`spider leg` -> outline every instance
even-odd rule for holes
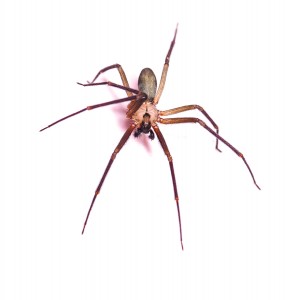
[[[127,94],[130,94],[129,98],[130,97],[134,95],[131,93],[138,94],[139,92],[139,91],[135,89],[117,84],[110,81],[105,81],[107,82],[92,83],[88,83],[84,84],[77,82],[77,84],[84,86],[93,86],[102,85],[106,85],[121,89],[126,91]]]
[[[174,37],[170,45],[170,47],[166,56],[165,61],[162,72],[159,86],[155,97],[153,101],[154,104],[156,105],[159,101],[163,91],[166,80],[168,70],[169,66],[169,63],[172,51],[175,44],[177,32],[178,24],[177,25],[175,31]]]
[[[93,84],[101,74],[111,69],[112,69],[116,68],[118,71],[120,75],[123,85],[127,88],[129,88],[130,87],[126,76],[124,71],[120,64],[115,64],[108,66],[100,70],[91,82],[87,82]],[[125,90],[129,98],[132,94],[130,91],[126,90]]]
[[[188,117],[184,117],[186,118],[168,118],[164,119],[160,118],[158,120],[159,123],[166,124],[170,124],[189,123],[198,123],[204,128],[212,134],[226,145],[243,160],[251,176],[254,183],[259,190],[260,190],[260,188],[257,184],[255,180],[254,176],[249,165],[244,157],[244,155],[228,142],[217,133],[215,132],[200,119],[196,118]]]
[[[219,134],[219,128],[218,126],[205,110],[200,106],[195,104],[196,105],[188,105],[175,108],[163,111],[160,111],[159,114],[161,116],[166,116],[175,114],[186,111],[190,110],[197,109],[208,119],[213,126],[217,134]],[[216,144],[215,148],[220,152],[222,151],[218,148],[218,138],[216,138]]]
[[[106,85],[121,89],[126,91],[126,93],[130,93],[132,95],[132,93],[137,94],[137,95],[134,99],[136,100],[131,102],[128,105],[128,110],[126,114],[127,119],[128,118],[132,118],[131,117],[138,109],[147,98],[147,95],[142,93],[139,91],[128,87],[122,86],[112,82],[108,81],[106,82],[95,83],[91,83],[83,84],[78,82],[79,85],[86,86]],[[133,96],[127,98],[131,100]]]
[[[90,106],[88,106],[80,110],[62,118],[41,129],[40,132],[45,130],[57,124],[58,123],[63,121],[69,118],[81,113],[85,111],[95,109],[104,106],[115,104],[132,100],[137,99],[137,98],[140,99],[141,97],[136,96],[132,96],[130,97],[124,98],[111,101],[94,105]]]
[[[132,132],[136,126],[135,122],[134,124],[133,122],[126,131],[122,137],[120,141],[112,154],[110,159],[107,165],[103,175],[101,179],[93,197],[91,204],[86,217],[83,228],[82,233],[83,234],[88,220],[92,209],[95,202],[96,198],[99,193],[101,189],[105,179],[110,169],[112,164],[116,157],[116,156],[125,144]]]
[[[180,235],[180,239],[182,250],[184,250],[183,245],[182,232],[181,219],[179,203],[179,198],[178,194],[176,181],[173,163],[173,160],[165,140],[158,126],[156,124],[151,126],[153,127],[153,128],[164,151],[164,152],[168,159],[170,168],[173,186],[174,192],[175,202],[176,200],[178,218]]]

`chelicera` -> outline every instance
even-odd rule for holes
[[[160,81],[158,88],[155,73],[150,68],[146,68],[141,71],[138,81],[138,90],[130,88],[129,84],[123,69],[119,64],[111,65],[100,70],[91,82],[85,84],[77,83],[83,86],[87,86],[108,85],[125,91],[128,97],[120,99],[89,106],[60,119],[44,128],[39,131],[42,131],[64,120],[86,111],[109,105],[125,102],[129,102],[127,108],[126,117],[132,121],[114,150],[111,156],[104,172],[96,189],[83,226],[82,234],[83,234],[97,196],[100,192],[105,179],[117,155],[133,132],[135,137],[145,134],[152,140],[157,137],[168,160],[171,174],[175,200],[177,209],[180,239],[182,249],[183,251],[183,244],[181,218],[179,204],[179,199],[172,157],[164,137],[159,128],[157,123],[167,124],[197,123],[210,133],[215,136],[216,140],[215,150],[221,151],[218,147],[219,140],[231,149],[237,155],[242,159],[247,168],[256,187],[260,189],[256,182],[250,167],[244,157],[242,153],[219,135],[219,129],[217,125],[205,110],[200,106],[195,104],[183,106],[163,111],[159,111],[156,107],[161,97],[165,84],[168,71],[171,54],[176,40],[177,28],[165,59]],[[101,74],[112,69],[117,69],[120,75],[123,85],[120,85],[109,81],[103,82],[95,82]],[[202,115],[209,121],[214,129],[208,126],[205,122],[198,118],[192,117],[188,117],[164,118],[167,116],[190,110],[199,110]]]

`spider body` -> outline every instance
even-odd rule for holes
[[[171,175],[174,194],[174,198],[176,202],[181,246],[183,251],[183,245],[181,219],[179,204],[179,199],[174,168],[173,160],[164,137],[159,128],[158,123],[165,124],[176,124],[193,123],[198,124],[210,133],[216,137],[216,150],[220,151],[218,144],[219,140],[233,151],[236,155],[242,159],[248,170],[256,187],[260,189],[249,166],[242,153],[219,135],[219,129],[216,123],[202,107],[196,104],[187,105],[163,111],[158,110],[156,107],[159,101],[163,91],[168,71],[171,54],[176,41],[177,27],[174,36],[166,56],[160,81],[158,88],[155,74],[150,68],[146,68],[141,71],[138,81],[138,90],[130,88],[129,84],[123,69],[119,64],[111,65],[100,70],[93,80],[85,84],[77,83],[83,86],[87,86],[108,85],[125,91],[128,97],[88,106],[56,121],[40,130],[40,132],[58,123],[85,111],[94,109],[109,105],[130,101],[127,107],[126,117],[132,121],[117,145],[112,154],[96,189],[84,223],[82,233],[84,233],[85,228],[97,196],[100,192],[105,179],[117,155],[123,147],[133,132],[135,137],[137,137],[142,134],[148,134],[152,141],[156,135],[168,160]],[[97,78],[103,73],[112,69],[117,69],[120,75],[123,85],[120,85],[109,81],[103,82],[96,82]],[[210,122],[214,129],[208,126],[205,122],[198,118],[192,117],[188,117],[164,118],[167,116],[191,110],[197,110]]]
[[[142,133],[149,134],[149,137],[152,141],[155,137],[154,133],[151,128],[155,123],[158,119],[159,113],[156,107],[153,103],[156,94],[157,88],[157,82],[156,77],[153,71],[149,68],[144,68],[141,72],[138,81],[138,88],[139,92],[144,93],[146,98],[146,100],[137,110],[131,117],[137,126],[134,136],[137,137]],[[130,108],[134,105],[137,100],[133,100],[129,103],[128,108]]]

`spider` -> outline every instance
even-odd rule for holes
[[[200,106],[195,104],[183,106],[163,111],[158,110],[156,107],[161,97],[164,88],[169,67],[170,58],[175,44],[177,34],[178,24],[177,24],[173,38],[166,56],[158,89],[155,73],[149,68],[144,68],[141,72],[138,79],[138,90],[130,88],[129,84],[123,69],[120,64],[114,64],[106,67],[100,70],[91,82],[88,81],[84,84],[77,82],[81,86],[91,86],[106,85],[126,91],[127,97],[86,107],[76,112],[62,118],[39,130],[42,131],[58,123],[88,110],[91,110],[105,106],[125,102],[129,102],[127,107],[126,118],[131,120],[131,124],[123,135],[111,156],[104,172],[96,189],[83,226],[82,233],[83,234],[96,198],[100,192],[106,177],[117,155],[123,147],[133,132],[135,137],[145,134],[152,140],[157,137],[168,160],[170,169],[178,217],[180,241],[182,250],[184,249],[183,244],[181,218],[179,204],[179,199],[172,157],[164,137],[157,123],[166,124],[197,123],[210,133],[215,136],[216,140],[215,150],[222,152],[218,147],[219,140],[227,146],[242,159],[247,168],[256,187],[260,190],[260,188],[257,184],[251,169],[241,152],[239,151],[227,141],[219,135],[219,129],[217,125],[205,110]],[[110,81],[100,82],[95,82],[101,74],[112,69],[117,69],[120,75],[123,85],[116,84]],[[162,118],[164,117],[190,110],[199,110],[202,115],[210,122],[214,129],[210,128],[205,122],[198,118],[190,117]]]

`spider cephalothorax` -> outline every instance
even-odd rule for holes
[[[156,135],[161,145],[169,163],[174,193],[174,197],[176,202],[179,226],[181,246],[183,251],[181,220],[179,205],[179,198],[176,181],[173,160],[164,137],[159,128],[157,123],[168,124],[197,123],[216,137],[216,148],[219,152],[218,143],[219,139],[243,160],[252,178],[255,185],[260,189],[256,182],[252,172],[242,153],[219,135],[219,130],[217,125],[204,109],[200,106],[195,104],[187,105],[163,111],[159,111],[156,107],[159,101],[163,91],[168,71],[171,54],[176,41],[177,27],[174,36],[166,56],[158,89],[157,88],[157,81],[154,72],[148,68],[143,69],[140,74],[138,81],[138,90],[130,88],[128,81],[121,65],[117,64],[111,65],[100,70],[93,80],[85,84],[78,84],[85,86],[108,85],[125,91],[128,97],[120,99],[89,106],[62,118],[40,130],[40,132],[66,119],[88,110],[95,109],[104,106],[130,101],[127,107],[126,118],[133,120],[119,142],[111,156],[97,188],[95,192],[85,220],[82,232],[83,233],[96,198],[100,191],[107,175],[117,155],[131,135],[135,129],[134,136],[137,137],[142,133],[147,134],[152,141]],[[101,82],[95,82],[101,74],[112,69],[117,69],[120,75],[123,85],[120,85],[109,81]],[[213,126],[214,130],[199,118],[191,117],[161,118],[190,110],[199,110]]]
[[[143,115],[143,119],[139,126],[137,128],[134,134],[135,137],[138,137],[141,133],[148,134],[150,139],[153,140],[155,136],[154,133],[151,128],[152,125],[150,121],[150,117],[151,117],[149,113],[147,112]]]

